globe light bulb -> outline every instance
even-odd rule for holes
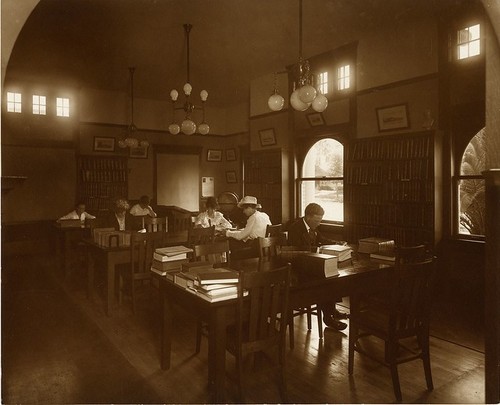
[[[172,90],[171,90],[170,94],[171,100],[175,102],[178,98],[178,91],[174,89]]]
[[[200,97],[203,102],[205,102],[207,100],[208,96],[208,92],[206,90],[202,90],[200,93]]]
[[[210,129],[208,124],[207,123],[203,123],[198,126],[198,132],[203,135],[204,135],[208,134]]]
[[[295,110],[300,111],[304,111],[308,108],[310,104],[305,103],[299,99],[299,90],[295,90],[292,94],[290,98],[290,103]]]
[[[192,90],[192,86],[188,83],[187,83],[183,86],[183,90],[186,96],[189,96],[191,94]]]
[[[140,141],[139,145],[144,148],[150,147],[149,146],[149,141],[145,140],[141,140],[143,141]]]
[[[304,85],[299,89],[299,93],[298,95],[301,101],[305,103],[312,103],[312,102],[315,98],[317,94],[317,91],[313,86],[309,85]]]
[[[192,120],[188,119],[186,119],[182,122],[181,127],[181,129],[183,133],[187,135],[191,135],[195,133],[196,129],[196,125],[195,124]]]
[[[312,109],[317,112],[322,112],[327,108],[328,104],[328,100],[326,96],[322,94],[318,94],[311,104]]]
[[[268,100],[268,104],[269,108],[273,111],[281,111],[284,105],[284,99],[280,94],[276,93],[272,95],[271,95]]]
[[[169,125],[169,131],[172,135],[176,135],[179,134],[180,130],[180,126],[177,124],[173,123]]]
[[[126,141],[122,139],[121,138],[118,142],[119,147],[122,148],[126,148],[127,146],[128,145],[124,142]]]

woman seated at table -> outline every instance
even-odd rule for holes
[[[205,204],[206,211],[200,213],[196,218],[194,224],[195,227],[200,227],[207,228],[215,225],[215,233],[224,233],[228,229],[232,228],[232,224],[227,220],[226,220],[221,212],[217,211],[218,205],[217,199],[214,197],[208,197]]]
[[[86,207],[85,203],[81,202],[78,202],[75,206],[75,210],[74,210],[58,219],[57,222],[63,221],[66,220],[80,220],[83,225],[87,219],[95,219],[96,217],[86,212]]]
[[[127,230],[137,230],[141,227],[135,223],[134,218],[128,211],[131,208],[127,200],[120,198],[113,201],[113,204],[110,211],[108,215],[105,219],[103,223],[103,227],[113,228],[120,231]]]

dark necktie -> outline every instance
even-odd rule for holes
[[[308,232],[309,234],[309,242],[311,246],[315,246],[316,238],[316,234],[315,230],[311,229],[310,228]]]

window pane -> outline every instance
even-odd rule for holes
[[[475,40],[480,38],[480,25],[478,24],[468,28],[469,32],[469,39],[470,41]]]
[[[303,213],[307,204],[314,202],[322,206],[325,211],[324,220],[343,222],[344,218],[343,203],[343,180],[304,180],[301,184],[301,213]]]
[[[475,56],[480,54],[480,42],[479,40],[475,40],[469,44],[469,56]]]
[[[485,168],[486,155],[485,138],[485,129],[481,129],[472,139],[469,143],[464,152],[461,163],[460,168],[460,175],[465,176],[477,175],[481,175]]]
[[[459,180],[459,233],[462,234],[481,236],[485,234],[485,184],[484,179]]]
[[[333,139],[323,139],[314,144],[309,151],[305,159],[302,174],[303,177],[343,177],[343,155],[344,149],[341,143]]]

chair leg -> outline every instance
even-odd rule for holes
[[[351,375],[353,374],[354,358],[354,349],[357,338],[358,332],[358,330],[355,324],[356,323],[351,320],[349,323],[349,332],[348,353],[348,374]]]
[[[290,349],[294,349],[294,320],[293,311],[292,311],[289,316],[288,329],[289,327],[289,341]]]
[[[397,343],[390,342],[387,346],[388,352],[388,357],[392,380],[394,393],[397,401],[402,403],[402,396],[398,372],[396,359],[397,355],[398,347]]]
[[[241,403],[244,403],[243,382],[243,361],[240,354],[236,356],[237,380],[238,378],[238,391],[239,399]]]
[[[312,326],[312,311],[311,306],[309,306],[306,308],[307,320],[307,324],[308,330],[311,330]]]
[[[431,369],[430,361],[429,338],[428,331],[424,334],[419,334],[418,337],[419,344],[422,352],[422,358],[427,387],[429,391],[433,390],[433,383]]]
[[[284,403],[288,402],[287,384],[286,373],[285,360],[286,362],[285,348],[285,344],[283,343],[281,347],[279,349],[279,365],[280,371],[279,369],[280,378],[279,382],[280,392],[282,403]]]
[[[202,321],[198,319],[197,323],[196,342],[196,349],[195,353],[197,354],[199,353],[201,348],[202,330]]]

